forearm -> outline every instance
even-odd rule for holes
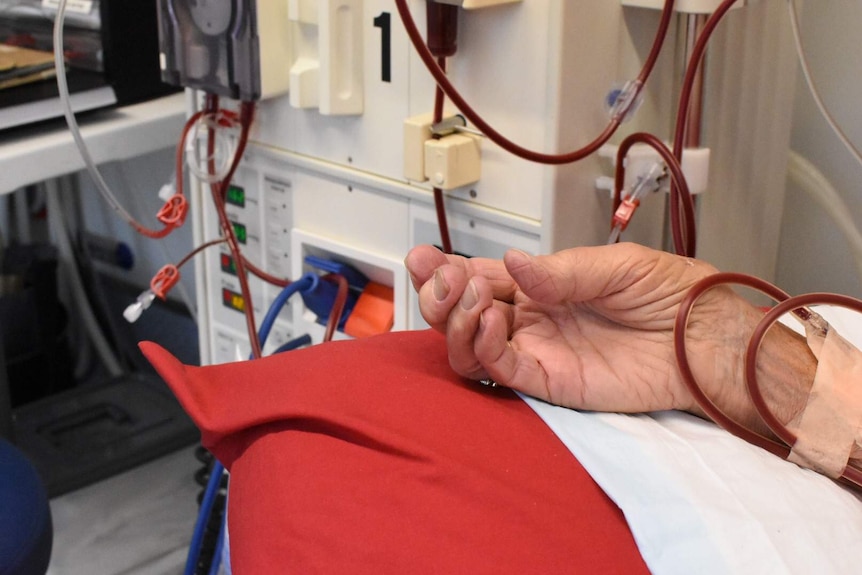
[[[757,358],[757,379],[761,393],[767,405],[781,423],[786,425],[803,411],[807,402],[817,367],[817,361],[807,344],[805,338],[779,323],[769,330],[761,345]],[[773,437],[749,401],[751,412],[749,418],[749,427],[762,434]]]

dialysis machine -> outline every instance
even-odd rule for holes
[[[637,110],[609,144],[575,164],[544,165],[520,159],[470,129],[447,98],[443,116],[466,127],[436,139],[428,132],[437,86],[409,40],[394,3],[389,0],[307,0],[204,2],[160,0],[162,76],[188,88],[212,91],[231,98],[260,98],[249,142],[226,197],[227,212],[247,259],[275,277],[296,278],[312,268],[308,255],[348,264],[375,282],[392,288],[393,330],[424,326],[402,261],[410,247],[422,243],[441,244],[431,188],[443,188],[453,250],[466,255],[500,257],[510,246],[536,254],[608,241],[615,142],[632,131],[647,131],[670,140],[685,62],[704,19],[720,3],[715,0],[678,1],[670,33]],[[472,108],[509,139],[529,149],[554,153],[577,149],[594,139],[607,125],[614,94],[635,77],[653,42],[663,2],[655,0],[446,0],[457,5],[457,51],[447,59],[448,76]],[[724,20],[708,52],[683,167],[697,197],[698,255],[720,267],[771,278],[774,274],[785,177],[795,65],[783,2],[739,2]],[[259,320],[279,289],[251,277],[251,302],[244,301],[226,248],[209,249],[197,265],[202,363],[219,363],[248,357],[249,348],[242,308],[251,304]],[[623,238],[659,248],[667,246],[666,193],[661,190],[645,200]],[[324,328],[296,297],[277,320],[264,352],[306,332],[317,343]],[[197,244],[219,236],[219,228],[210,199],[199,190],[192,205]],[[426,0],[410,0],[407,4],[421,31],[425,29]],[[650,159],[632,152],[626,174],[632,180]]]

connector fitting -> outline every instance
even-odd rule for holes
[[[643,98],[641,90],[643,86],[642,82],[636,80],[627,82],[620,87],[613,88],[606,97],[605,102],[610,118],[621,123],[631,119],[640,107],[643,101]]]
[[[139,319],[143,312],[150,307],[156,296],[151,290],[146,290],[139,295],[134,303],[131,304],[124,310],[123,315],[127,322],[133,323]]]
[[[635,173],[636,182],[632,189],[631,193],[625,199],[639,200],[650,193],[658,191],[666,180],[668,175],[668,171],[666,165],[662,162],[654,162],[642,173]]]
[[[348,264],[308,255],[304,262],[321,270],[340,275],[347,280],[349,289],[338,327],[339,331],[357,338],[388,332],[394,324],[394,288],[371,281],[363,274]],[[318,323],[324,324],[328,322],[339,288],[333,283],[326,281],[319,281],[308,289],[304,289],[300,293],[304,303],[318,318]]]
[[[431,125],[431,136],[442,137],[456,133],[460,129],[466,127],[467,123],[465,117],[459,114],[457,114],[442,119],[440,122]]]

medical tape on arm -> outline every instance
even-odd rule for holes
[[[818,361],[818,365],[807,403],[799,415],[786,426],[798,437],[787,460],[834,478],[841,476],[851,457],[858,457],[862,443],[862,353],[830,327],[805,325],[808,344]]]

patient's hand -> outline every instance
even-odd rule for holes
[[[707,264],[632,244],[618,244],[609,246],[573,248],[548,256],[533,257],[518,251],[508,251],[503,261],[447,256],[429,245],[412,249],[405,261],[419,295],[421,313],[431,326],[447,335],[450,363],[459,374],[474,379],[493,378],[496,382],[555,404],[589,410],[635,412],[674,409],[702,413],[679,376],[673,349],[673,326],[678,306],[690,287],[716,270]],[[759,427],[759,420],[752,410],[741,380],[743,347],[761,313],[724,286],[708,291],[700,300],[689,324],[688,347],[694,373],[708,384],[707,392],[730,415],[754,428]],[[783,358],[776,358],[779,369],[788,370]]]

